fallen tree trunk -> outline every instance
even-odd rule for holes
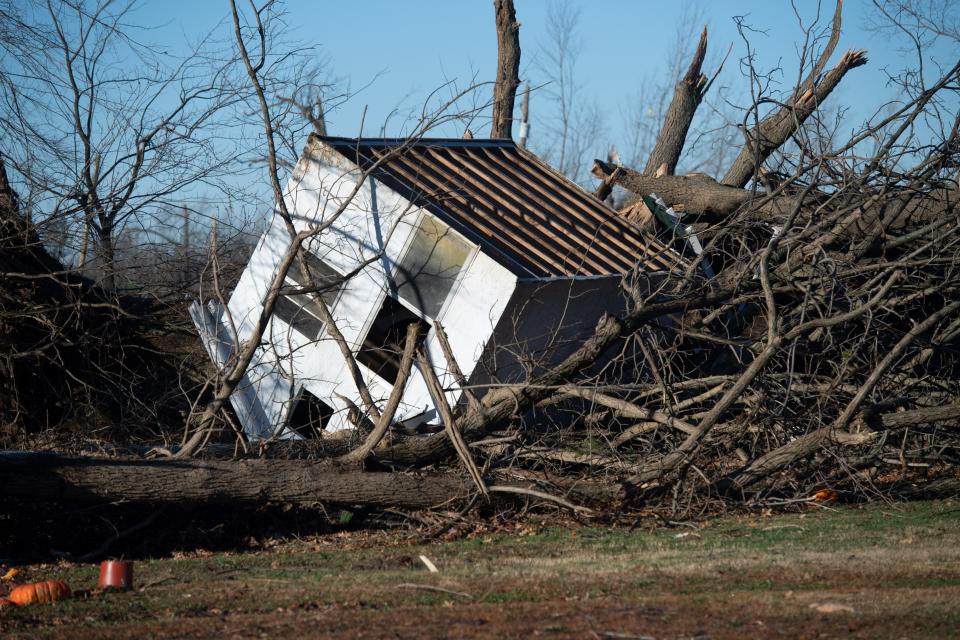
[[[453,475],[422,475],[390,473],[338,472],[329,461],[294,461],[257,459],[232,461],[210,460],[156,460],[74,457],[43,453],[0,453],[0,483],[6,496],[35,500],[100,503],[121,501],[136,502],[198,502],[221,503],[277,501],[295,503],[338,503],[385,507],[426,508],[466,496],[470,490],[470,482]]]
[[[629,167],[618,166],[596,159],[591,173],[601,180],[604,193],[618,185],[635,194],[645,196],[655,193],[669,205],[690,216],[693,221],[710,223],[728,220],[739,211],[748,211],[751,218],[770,222],[781,221],[800,204],[813,205],[829,197],[819,192],[807,193],[804,199],[795,193],[769,194],[723,184],[704,174],[648,176]],[[915,187],[898,187],[883,195],[877,194],[874,200],[869,199],[820,233],[818,243],[824,245],[846,241],[874,242],[885,232],[892,233],[939,221],[943,224],[950,222],[945,218],[953,214],[959,199],[957,187],[943,188],[920,194]],[[801,219],[806,219],[809,213],[805,211]]]
[[[0,452],[0,482],[5,497],[43,501],[90,503],[123,502],[154,503],[197,503],[226,504],[250,502],[324,503],[417,509],[431,508],[468,497],[475,488],[468,478],[452,474],[424,474],[344,471],[330,461],[250,459],[242,460],[147,460],[132,458],[98,458],[39,453]],[[578,511],[583,503],[612,508],[625,498],[624,488],[618,484],[583,481],[568,484],[545,481],[523,481],[511,476],[500,476],[503,484],[490,484],[500,492],[535,496],[532,492],[551,492],[544,499],[560,502],[573,501]]]
[[[662,198],[670,205],[706,218],[720,220],[729,216],[750,201],[764,197],[741,188],[722,185],[712,178],[702,174],[683,176],[664,175],[660,176],[645,175],[627,167],[616,167],[596,158],[592,171],[593,175],[603,180],[607,179],[638,195],[644,196],[655,193]]]

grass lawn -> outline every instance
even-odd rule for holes
[[[10,610],[0,615],[0,636],[7,638],[295,637],[430,638],[434,637],[735,638],[952,638],[960,634],[960,499],[902,504],[816,508],[799,514],[732,516],[672,529],[543,528],[527,525],[513,532],[419,546],[402,545],[393,534],[340,534],[282,544],[271,551],[215,554],[200,552],[135,562],[138,590]],[[76,590],[96,584],[98,566],[63,564],[21,567],[18,583],[36,579],[64,579]],[[419,559],[422,553],[434,562],[440,573],[430,573]]]

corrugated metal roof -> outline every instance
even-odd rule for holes
[[[486,251],[520,276],[548,277],[609,275],[630,272],[638,261],[649,271],[674,270],[683,260],[660,242],[642,233],[639,228],[511,140],[427,139],[422,140],[314,137],[365,170],[379,160],[383,162],[373,171],[376,178],[420,206],[425,207],[446,222],[484,247]]]

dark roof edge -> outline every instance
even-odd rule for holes
[[[614,278],[619,279],[623,279],[626,274],[620,273],[611,273],[613,274],[573,275],[532,276],[518,277],[518,283],[540,283],[556,281],[574,281],[601,280]]]
[[[341,144],[360,143],[375,146],[419,146],[442,145],[469,147],[518,147],[512,139],[481,139],[422,137],[365,137],[321,136],[315,133],[310,133],[310,138],[334,144]]]

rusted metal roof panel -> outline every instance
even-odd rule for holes
[[[456,229],[485,247],[488,253],[519,275],[542,277],[599,276],[627,273],[638,264],[648,271],[674,270],[683,263],[679,255],[648,235],[528,151],[507,140],[428,139],[316,138],[365,170],[375,165],[374,176],[418,205],[426,207]]]

